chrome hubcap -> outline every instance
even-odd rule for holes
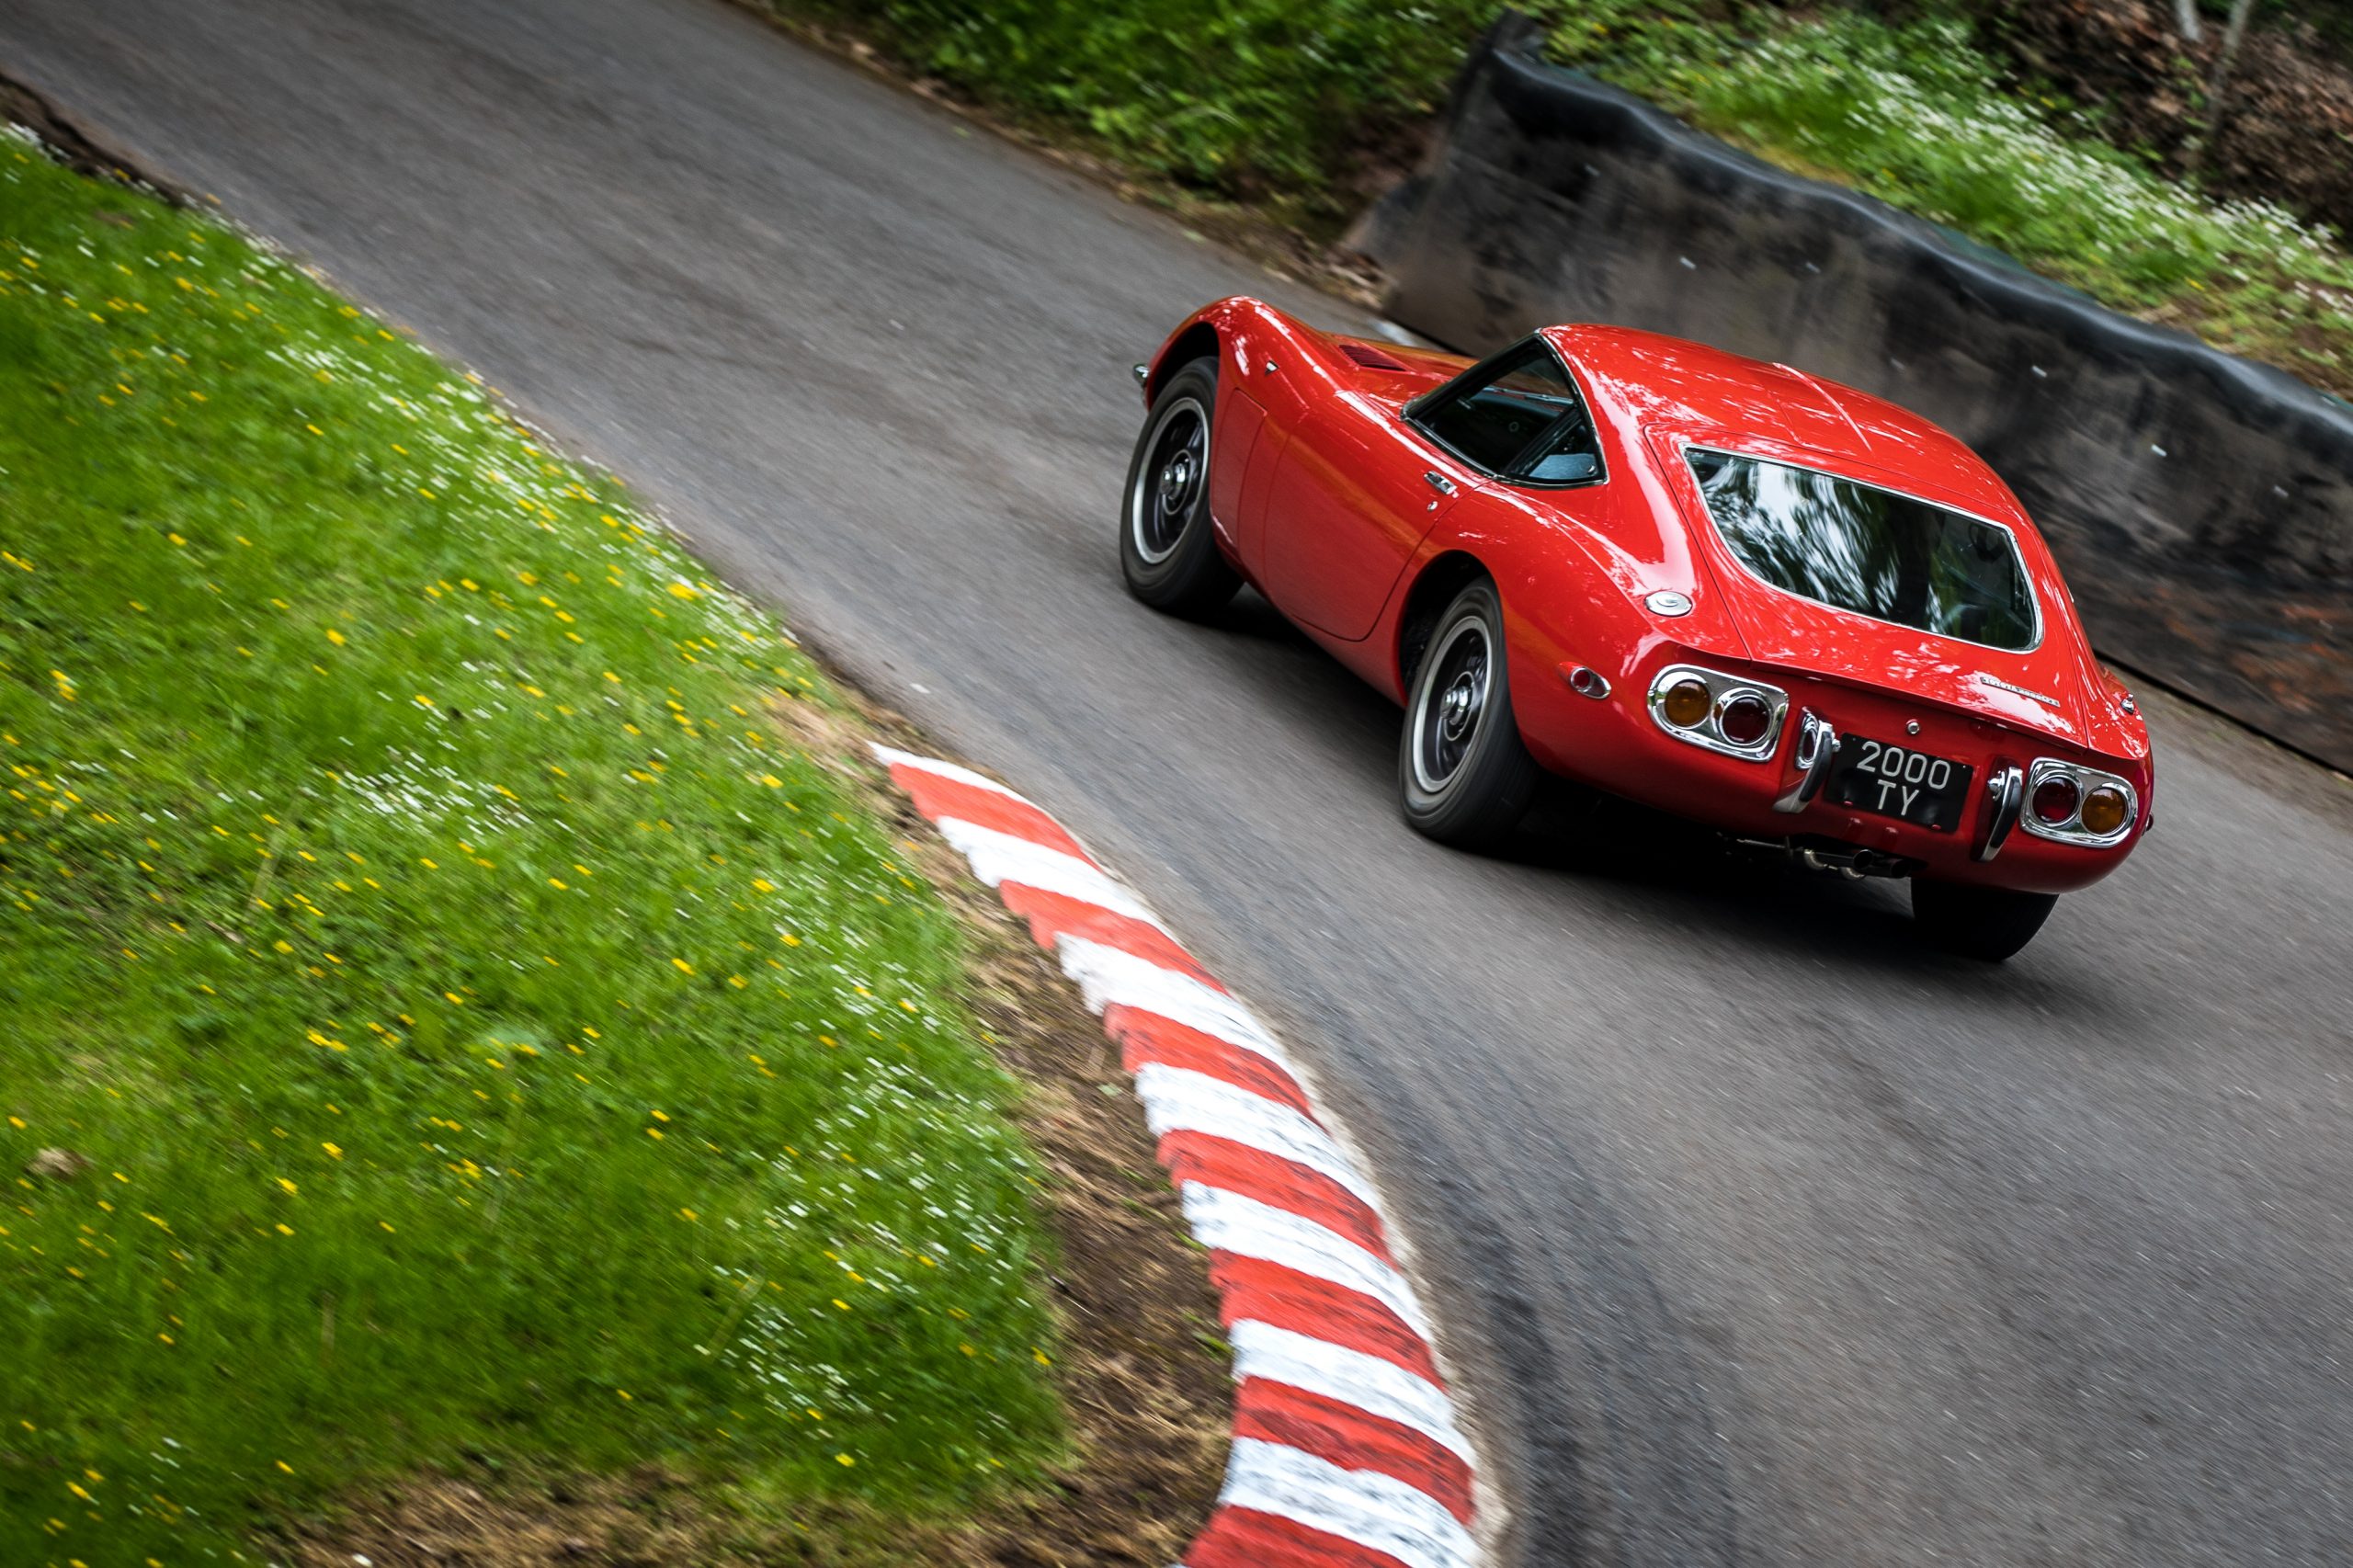
[[[1418,786],[1430,793],[1441,790],[1461,767],[1474,742],[1492,691],[1493,662],[1484,623],[1475,619],[1465,619],[1449,629],[1431,651],[1412,716],[1414,737],[1411,759]]]
[[[1441,701],[1440,721],[1442,736],[1449,741],[1460,740],[1469,730],[1474,719],[1478,699],[1477,683],[1467,670],[1449,687]]]
[[[1128,502],[1135,550],[1147,563],[1158,564],[1176,550],[1199,509],[1205,487],[1208,428],[1206,411],[1198,400],[1188,396],[1165,410],[1146,436],[1145,460],[1139,466],[1136,482]]]

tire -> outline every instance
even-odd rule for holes
[[[1990,962],[2002,962],[2024,949],[2044,925],[2059,896],[1914,879],[1911,890],[1915,928],[1924,939],[1945,950]]]
[[[1509,835],[1527,812],[1541,774],[1520,738],[1510,700],[1500,598],[1492,582],[1483,578],[1465,586],[1440,614],[1412,682],[1399,754],[1400,807],[1409,826],[1440,843],[1464,849],[1490,848]]]
[[[1216,394],[1216,360],[1205,357],[1186,364],[1170,377],[1154,402],[1137,442],[1123,490],[1120,553],[1123,578],[1131,595],[1155,609],[1198,619],[1219,610],[1238,590],[1242,579],[1219,551],[1208,504],[1211,424]]]

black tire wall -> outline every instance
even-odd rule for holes
[[[1483,353],[1541,324],[1577,320],[1629,324],[1696,338],[1857,386],[1928,415],[1971,443],[2015,490],[2053,545],[2102,653],[2325,761],[2353,771],[2353,408],[2288,376],[2115,312],[1943,230],[1845,189],[1784,173],[1688,127],[1632,96],[1537,59],[1534,25],[1506,14],[1465,65],[1427,165],[1370,214],[1358,242],[1389,273],[1388,312],[1404,325],[1461,351]]]

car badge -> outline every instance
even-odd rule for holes
[[[2055,698],[2018,686],[1986,673],[1979,672],[1975,677],[1980,683],[2029,699],[2056,710],[2061,706]]]
[[[1679,617],[1688,614],[1693,607],[1693,601],[1687,595],[1672,590],[1660,590],[1649,594],[1644,600],[1645,605],[1653,613],[1665,617]]]

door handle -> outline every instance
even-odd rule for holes
[[[1451,495],[1456,493],[1457,487],[1454,483],[1444,475],[1435,471],[1426,471],[1423,476],[1426,482],[1443,495]]]

